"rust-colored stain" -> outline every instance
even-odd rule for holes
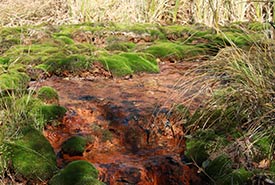
[[[191,62],[173,63],[164,60],[160,65],[161,72],[158,74],[146,74],[144,73],[123,78],[103,78],[99,77],[90,79],[80,78],[69,78],[52,77],[43,82],[34,85],[40,86],[45,85],[54,87],[58,91],[60,98],[60,104],[66,107],[68,111],[61,124],[57,126],[47,126],[44,133],[54,148],[55,152],[59,154],[62,143],[67,139],[74,135],[81,135],[88,138],[88,143],[82,156],[59,155],[58,164],[61,168],[66,162],[79,159],[87,160],[91,162],[96,166],[100,173],[100,180],[108,184],[138,184],[142,185],[189,184],[192,172],[189,167],[181,162],[181,157],[185,149],[185,144],[183,128],[183,120],[171,112],[172,105],[176,103],[182,103],[185,97],[181,96],[181,90],[175,86],[179,80],[183,78],[182,72],[193,67],[200,64]],[[186,81],[193,76],[184,77]]]

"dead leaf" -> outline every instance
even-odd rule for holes
[[[263,160],[259,162],[258,168],[265,169],[269,168],[270,166],[270,160],[266,159],[263,159]]]

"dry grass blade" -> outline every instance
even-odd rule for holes
[[[142,0],[135,1],[131,0],[127,1],[117,0],[92,1],[84,0],[54,0],[44,1],[40,0],[34,1],[28,0],[24,1],[14,0],[3,0],[0,4],[0,25],[10,26],[27,25],[50,24],[55,24],[78,23],[90,21],[93,22],[119,22],[130,23],[145,22],[165,24],[178,23],[180,24],[197,22],[216,27],[217,30],[219,26],[232,22],[241,21],[272,21],[273,4],[265,1],[253,1],[213,0],[196,0],[188,2],[183,0],[177,0],[173,1],[169,0],[152,0],[148,1]]]

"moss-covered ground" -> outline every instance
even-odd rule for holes
[[[74,136],[66,140],[62,145],[62,152],[71,156],[75,156],[80,155],[80,157],[83,153],[85,149],[85,147],[87,143],[87,139],[81,136]]]
[[[113,24],[86,23],[86,24],[57,26],[53,27],[46,27],[40,26],[24,28],[3,28],[0,33],[1,38],[0,43],[2,49],[0,53],[0,65],[21,64],[37,69],[40,69],[49,74],[64,75],[64,72],[75,73],[93,68],[93,62],[99,61],[104,65],[105,69],[110,71],[115,75],[119,76],[139,72],[148,72],[155,73],[159,71],[156,61],[157,58],[167,58],[181,61],[198,56],[207,55],[215,53],[221,48],[227,45],[247,46],[262,37],[261,33],[256,31],[265,29],[265,27],[257,26],[257,23],[246,25],[246,31],[236,26],[224,27],[221,33],[213,33],[213,30],[203,25],[182,26],[178,25],[170,26],[161,26],[145,24],[130,25]],[[18,83],[19,76],[14,78],[13,83]],[[1,78],[6,78],[10,74],[6,74]],[[0,84],[13,84],[4,82]]]

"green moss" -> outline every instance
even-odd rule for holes
[[[22,37],[25,33],[26,35],[26,29],[22,27],[1,27],[0,32],[0,42],[1,48],[0,55],[3,51],[4,52],[10,48],[11,46],[16,45],[21,43]]]
[[[63,153],[69,154],[71,156],[81,156],[85,149],[86,143],[87,145],[87,141],[84,137],[80,136],[74,136],[66,140],[62,145],[62,149]]]
[[[103,64],[106,69],[111,71],[114,75],[121,76],[122,76],[136,72],[150,72],[154,73],[159,72],[159,69],[155,60],[155,59],[146,54],[140,53],[120,53],[122,54],[107,55],[103,55],[99,57],[99,61]]]
[[[270,170],[269,168],[270,172],[272,172],[275,176],[275,161],[273,160],[272,159],[270,166]]]
[[[228,156],[224,155],[220,155],[208,164],[205,168],[205,172],[212,178],[216,180],[218,180],[222,178],[226,175],[232,172],[232,162]]]
[[[159,42],[161,43],[157,43],[147,48],[144,52],[147,52],[157,57],[174,57],[181,58],[182,56],[182,48],[177,44],[169,42]]]
[[[207,48],[203,48],[202,45],[184,45],[179,43],[165,42],[158,42],[145,49],[143,52],[151,54],[155,56],[155,57],[166,58],[170,58],[181,59],[189,57],[193,57],[199,55],[204,55],[206,54],[208,49]]]
[[[188,31],[187,30],[187,28],[186,30],[187,26],[177,25],[167,25],[169,26],[164,26],[160,28],[165,34],[175,34],[179,36],[184,32]]]
[[[107,28],[110,29],[115,29],[116,31],[129,32],[133,32],[133,33],[141,35],[142,34],[147,34],[153,38],[155,39],[157,38],[164,39],[165,37],[165,35],[159,30],[158,26],[151,24],[129,24],[117,24],[112,27]]]
[[[50,144],[47,140],[40,132],[35,129],[31,128],[26,128],[28,129],[23,130],[22,137],[13,141],[8,142],[4,144],[4,154],[6,160],[10,160],[12,164],[12,168],[14,169],[16,173],[22,175],[28,179],[35,179],[43,181],[51,177],[57,169],[56,164],[56,158],[53,149]]]
[[[198,165],[200,165],[205,161],[208,159],[209,155],[207,151],[207,143],[202,141],[196,140],[191,140],[186,142],[186,152],[185,154],[187,158],[191,161],[195,161]]]
[[[25,89],[27,86],[30,79],[25,73],[16,71],[17,70],[11,70],[5,73],[0,74],[0,91],[10,90],[12,89],[14,90],[19,89]]]
[[[128,74],[132,74],[133,72],[133,70],[126,64],[128,64],[128,60],[125,58],[118,55],[114,55],[112,56],[103,56],[99,57],[99,61],[103,64],[106,69],[110,71],[115,75],[119,76],[123,76]]]
[[[105,47],[106,50],[111,51],[125,51],[125,52],[130,50],[134,48],[135,46],[135,44],[131,42],[123,42],[115,41],[117,42],[112,42]]]
[[[191,25],[168,25],[170,26],[166,26],[160,27],[160,29],[165,35],[168,39],[172,37],[174,39],[179,40],[183,40],[189,39],[197,33],[198,33],[198,30],[194,29]]]
[[[193,136],[195,139],[207,141],[211,141],[215,140],[218,136],[216,135],[215,130],[211,129],[198,129],[194,134]]]
[[[88,69],[90,66],[92,62],[90,58],[85,56],[76,54],[67,56],[58,54],[59,55],[54,55],[51,57],[47,58],[45,62],[42,64],[38,65],[34,68],[39,69],[40,69],[47,72],[52,73],[59,75],[61,75],[64,71],[75,72],[82,70]]]
[[[250,38],[248,34],[246,34],[242,33],[242,34],[234,32],[226,32],[225,31],[224,36],[227,42],[230,41],[231,41],[238,46],[242,46],[247,45],[253,43],[253,41],[251,37]]]
[[[211,129],[198,129],[196,132],[192,133],[192,137],[187,139],[186,144],[187,148],[186,153],[186,155],[188,159],[196,161],[196,163],[200,165],[204,162],[207,161],[210,154],[214,152],[221,151],[228,143],[224,135],[218,135],[215,130]]]
[[[268,136],[263,137],[255,135],[256,140],[255,142],[255,146],[258,148],[259,152],[256,157],[257,159],[255,160],[261,160],[267,158],[268,158],[271,153],[272,150],[273,152],[273,138],[272,138]]]
[[[248,45],[250,45],[261,39],[264,35],[260,33],[247,33],[243,31],[239,30],[235,31],[229,30],[225,30],[221,33],[217,34],[207,34],[202,37],[203,38],[207,39],[211,42],[210,44],[214,46],[230,46],[235,44],[236,46],[240,47]]]
[[[4,168],[1,160],[0,162],[0,175],[4,174]]]
[[[5,65],[9,64],[10,60],[10,58],[6,57],[0,57],[0,65]]]
[[[135,72],[150,72],[155,73],[159,72],[158,64],[157,64],[156,60],[149,55],[148,54],[140,53],[122,53],[118,55],[126,58],[128,62],[127,62],[131,69]]]
[[[48,86],[44,86],[42,87],[41,87],[37,93],[37,97],[41,100],[47,103],[47,102],[52,103],[58,103],[59,97],[57,91],[53,88]]]
[[[52,185],[98,185],[102,184],[101,182],[97,180],[98,176],[98,172],[96,168],[90,163],[86,161],[78,160],[79,161],[74,161],[70,163],[62,170],[49,181],[49,184]]]
[[[11,58],[11,60],[16,60],[21,63],[26,64],[38,64],[44,61],[45,59],[53,54],[57,53],[61,50],[56,46],[51,44],[33,44],[29,46],[21,45],[19,45],[12,47],[6,52],[3,54],[6,58],[7,57]]]
[[[65,44],[74,44],[74,40],[67,36],[63,35],[59,35],[54,37],[56,41],[60,41],[64,43]]]
[[[47,72],[53,73],[60,74],[65,70],[71,72],[75,72],[80,70],[84,70],[90,67],[91,62],[90,58],[94,49],[94,47],[88,44],[67,44],[64,40],[65,38],[61,37],[63,41],[57,42],[49,42],[41,44],[33,44],[29,46],[19,45],[13,47],[2,55],[7,58],[8,58],[12,61],[16,59],[18,63],[27,64],[31,64],[35,66],[35,68],[41,69]]]
[[[59,119],[63,117],[65,114],[67,110],[64,107],[56,105],[39,105],[41,106],[32,107],[34,108],[30,111],[30,115],[36,120],[37,124],[43,127],[44,126],[48,123]]]
[[[248,171],[243,168],[239,168],[241,169],[236,169],[231,172],[232,173],[227,174],[223,177],[217,180],[216,184],[225,185],[233,185],[231,184],[238,185],[251,184],[251,178],[253,174],[253,173]]]

